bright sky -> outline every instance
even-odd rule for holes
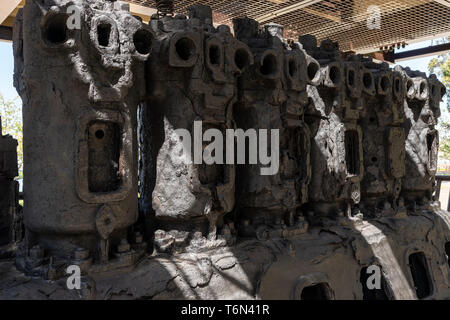
[[[0,92],[7,100],[11,100],[19,96],[18,95],[13,85],[13,74],[14,64],[13,60],[12,43],[0,42]]]
[[[419,70],[428,74],[429,74],[428,69],[428,64],[430,60],[437,57],[437,55],[433,56],[431,56],[409,60],[403,61],[396,64],[396,65],[400,65],[403,67],[410,67],[412,71],[413,70]],[[429,46],[433,44],[432,41],[424,41],[426,42],[421,42],[409,45],[404,48],[405,49],[396,50],[396,52],[402,52],[425,47]]]

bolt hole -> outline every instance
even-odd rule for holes
[[[378,161],[377,157],[372,157],[371,160],[374,164],[375,163]]]
[[[182,38],[177,41],[175,46],[176,48],[176,52],[180,59],[186,61],[190,60],[195,53],[196,49],[195,43],[190,39],[188,38]]]
[[[53,16],[48,19],[44,28],[44,32],[45,38],[51,43],[55,44],[59,44],[64,43],[67,39],[67,16],[63,14],[58,14]]]
[[[277,70],[277,61],[275,56],[271,54],[269,54],[264,57],[262,65],[260,69],[261,74],[265,75],[269,75],[274,74]]]
[[[101,140],[102,139],[104,138],[105,134],[103,130],[100,129],[96,131],[95,134],[96,138]]]
[[[136,32],[133,37],[134,47],[135,45],[136,51],[140,54],[141,54],[145,55],[150,53],[152,45],[152,36],[150,32],[146,30],[141,29]]]

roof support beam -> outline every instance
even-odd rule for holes
[[[296,3],[294,4],[281,9],[277,10],[265,15],[256,18],[255,20],[256,20],[261,23],[266,22],[277,17],[281,16],[300,9],[305,8],[309,6],[322,1],[323,0],[303,0]]]
[[[433,0],[436,2],[443,5],[444,6],[445,6],[450,8],[450,1],[448,0]]]
[[[307,13],[323,18],[331,21],[338,22],[342,22],[340,17],[338,16],[336,16],[323,12],[309,8],[302,8],[301,10],[305,11]]]
[[[384,52],[381,51],[369,53],[367,55],[378,61],[386,62],[391,64],[396,63],[402,61],[424,57],[448,53],[450,52],[450,43],[441,44],[412,50],[396,53],[392,52],[394,51]]]
[[[11,27],[0,26],[0,41],[4,41],[8,42],[12,41],[12,36],[13,32]]]
[[[442,44],[416,49],[394,54],[394,58],[395,62],[407,60],[415,58],[427,57],[428,56],[442,54],[450,52],[450,43],[445,43],[443,44]]]
[[[23,0],[2,0],[2,3],[0,7],[0,25],[7,19],[16,8],[22,1]]]
[[[153,14],[157,13],[157,10],[153,8],[143,6],[134,4],[135,3],[129,3],[130,7],[130,13],[137,16],[141,17],[144,22],[148,22]]]

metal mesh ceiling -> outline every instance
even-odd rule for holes
[[[214,13],[214,22],[218,24],[226,24],[231,25],[232,18],[247,16],[263,23],[274,22],[284,25],[285,29],[285,37],[295,39],[300,35],[307,34],[314,34],[319,40],[330,39],[339,42],[341,50],[353,50],[359,52],[366,52],[377,51],[380,47],[403,42],[407,43],[415,39],[432,38],[450,34],[450,0],[397,0],[393,1],[379,0],[307,0],[303,1],[291,0],[175,0],[175,12],[186,13],[189,6],[199,3],[211,6]],[[371,5],[375,5],[379,7],[381,14],[381,29],[368,29],[367,20],[372,12],[368,10]],[[155,0],[131,0],[130,2],[155,8]]]

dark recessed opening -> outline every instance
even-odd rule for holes
[[[310,62],[307,68],[307,72],[309,80],[312,81],[315,79],[319,70],[319,66],[315,63],[312,62],[311,64]]]
[[[249,56],[247,51],[243,49],[239,49],[235,51],[234,60],[237,67],[241,70],[243,70],[249,63]]]
[[[360,160],[359,151],[359,136],[357,130],[347,130],[345,133],[345,150],[346,166],[348,174],[353,175],[359,175]]]
[[[196,49],[195,43],[190,39],[188,38],[182,38],[177,41],[175,45],[176,49],[176,52],[180,59],[187,61],[192,58],[192,57],[195,53]]]
[[[326,283],[319,283],[314,285],[308,286],[304,288],[303,289],[301,293],[301,300],[332,300],[331,290],[328,284]]]
[[[333,65],[330,69],[330,71],[329,75],[332,82],[336,85],[340,83],[341,73],[338,67],[334,66]]]
[[[400,79],[396,78],[394,84],[394,89],[396,93],[400,93],[401,89],[401,83]]]
[[[97,30],[98,44],[103,47],[107,47],[109,46],[111,30],[111,25],[107,23],[102,23],[97,26]]]
[[[289,74],[291,78],[296,78],[298,73],[298,69],[296,60],[294,59],[290,59],[288,64]]]
[[[388,77],[387,76],[383,76],[381,80],[381,88],[383,92],[387,92],[390,86],[390,82]]]
[[[348,84],[353,87],[355,84],[355,71],[353,70],[349,70],[348,73]]]
[[[209,48],[209,58],[210,64],[215,65],[220,65],[221,61],[220,49],[219,47],[215,45],[211,45]]]
[[[120,169],[120,154],[121,142],[120,126],[116,123],[101,121],[92,121],[88,127],[88,183],[89,191],[95,193],[116,191],[119,187],[121,182]]]
[[[426,94],[427,93],[426,91],[427,87],[426,89],[426,84],[423,80],[420,84],[419,91],[420,95],[422,96]]]
[[[448,243],[445,243],[445,252],[447,257],[447,261],[450,269],[450,242],[446,242]]]
[[[46,23],[44,29],[44,34],[45,38],[50,42],[55,44],[59,44],[64,43],[67,39],[67,16],[64,14],[56,14],[49,18]]]
[[[376,122],[376,118],[374,117],[370,117],[369,120],[370,123],[375,123]]]
[[[260,70],[261,74],[266,75],[270,75],[276,73],[277,69],[277,60],[275,56],[271,54],[269,54],[264,57],[262,65],[260,68]]]
[[[95,134],[96,138],[99,139],[103,139],[104,135],[104,131],[101,129],[100,129],[96,131]]]
[[[372,84],[372,77],[370,73],[366,72],[365,72],[363,76],[363,83],[366,89],[367,89],[371,88]]]
[[[152,44],[152,36],[150,32],[146,30],[142,29],[136,32],[133,37],[134,46],[135,46],[137,52],[144,55],[149,54],[151,50]]]
[[[413,95],[415,90],[414,87],[414,82],[412,80],[408,80],[407,83],[407,91],[408,95]]]
[[[430,133],[426,135],[427,143],[428,161],[430,168],[434,168],[435,164],[437,161],[437,148],[438,150],[437,141],[437,134],[435,133]]]
[[[368,283],[369,278],[374,274],[369,272],[367,272],[368,267],[365,267],[361,269],[360,277],[360,281],[363,288],[363,300],[389,300],[389,299],[386,288],[386,282],[383,276],[381,274],[380,285],[380,289],[369,287],[367,281]]]
[[[418,299],[422,299],[431,295],[431,287],[430,278],[427,261],[425,256],[423,252],[417,252],[409,255],[409,265],[415,288]]]
[[[375,163],[378,161],[378,158],[376,157],[372,157],[371,160],[374,164]]]

